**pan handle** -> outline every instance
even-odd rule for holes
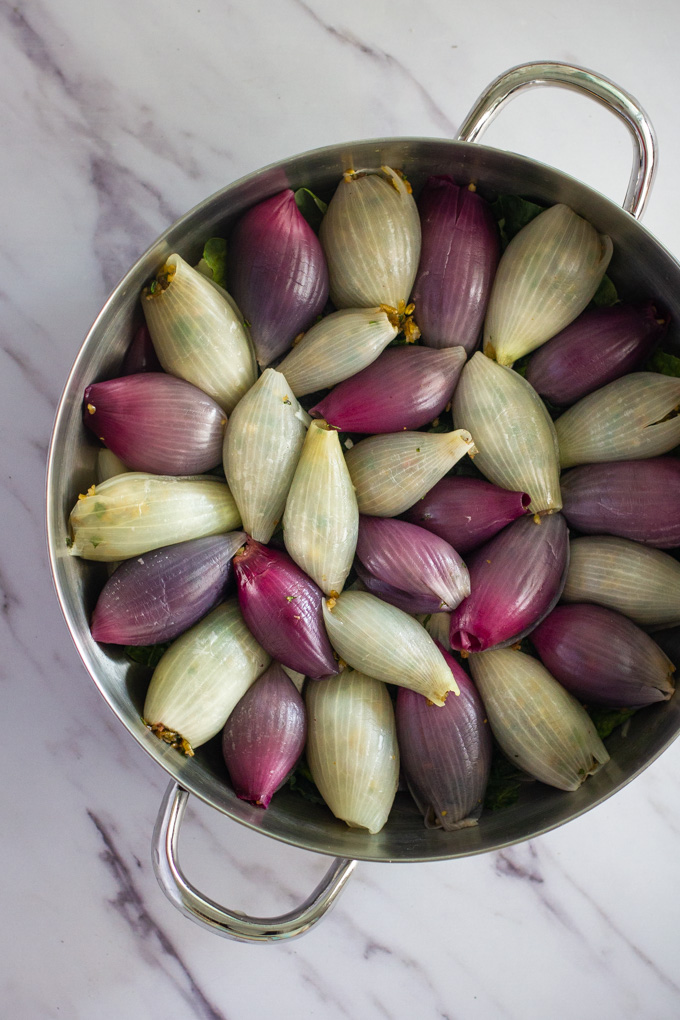
[[[185,878],[178,861],[178,848],[179,832],[188,799],[188,792],[173,781],[168,786],[159,811],[152,839],[154,872],[164,893],[179,911],[202,927],[227,938],[246,943],[265,943],[297,938],[309,931],[332,907],[353,871],[357,862],[350,859],[336,858],[312,894],[298,907],[285,914],[271,918],[256,918],[224,908],[202,894]]]
[[[589,70],[568,64],[551,62],[538,62],[516,66],[494,80],[478,99],[459,130],[457,140],[473,142],[477,140],[506,103],[524,90],[545,85],[562,87],[588,95],[615,114],[626,124],[632,136],[634,151],[633,166],[623,207],[636,218],[640,218],[647,202],[657,168],[658,146],[654,130],[648,117],[636,99],[608,79]]]

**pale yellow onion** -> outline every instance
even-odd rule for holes
[[[442,706],[449,691],[459,692],[453,675],[429,634],[412,616],[366,592],[348,590],[337,598],[322,601],[324,620],[331,644],[342,659],[352,667],[380,680],[408,688],[422,694],[436,705]]]
[[[449,652],[451,651],[451,647],[449,638],[451,619],[450,613],[446,612],[440,612],[428,614],[417,614],[416,618],[426,630],[431,637]]]
[[[309,329],[278,366],[278,370],[284,374],[296,397],[330,387],[356,374],[373,362],[398,334],[400,328],[392,322],[388,313],[377,307],[344,309],[330,314]]]
[[[329,271],[331,300],[337,308],[367,307],[384,304],[397,308],[400,302],[406,303],[411,293],[420,258],[421,232],[419,216],[409,185],[391,168],[385,166],[374,169],[345,172],[322,221],[319,236],[325,253]]]
[[[306,678],[304,674],[298,672],[282,664],[281,667],[286,674],[293,683],[298,691],[298,692],[302,692],[304,684]]]
[[[665,552],[627,539],[604,535],[583,537],[570,541],[570,560],[562,601],[570,603],[595,603],[621,613],[643,627],[672,627],[680,625],[680,563]]]
[[[405,432],[373,436],[356,443],[346,454],[346,461],[355,490],[360,513],[374,516],[393,517],[403,512],[424,496],[466,453],[472,455],[476,453],[475,444],[469,431],[459,429],[448,433]]]
[[[338,433],[322,421],[311,421],[290,488],[283,518],[285,546],[291,557],[316,583],[327,594],[341,592],[352,564],[357,543],[359,514],[354,489],[340,444]]]
[[[114,476],[128,472],[128,468],[113,452],[106,448],[102,448],[98,452],[96,470],[97,485]],[[118,559],[107,561],[106,568],[109,575],[114,572],[121,563]]]
[[[282,517],[289,489],[305,438],[310,418],[300,406],[284,376],[278,371],[268,368],[238,404],[229,418],[223,445],[223,460],[225,474],[240,513],[244,530],[257,541],[267,544]]]
[[[464,367],[453,398],[453,419],[456,427],[468,429],[474,437],[478,452],[474,464],[490,482],[508,490],[527,492],[531,497],[530,511],[534,513],[558,511],[562,505],[559,480],[559,450],[554,426],[543,402],[531,385],[517,373],[496,363],[478,351]]]
[[[484,327],[484,352],[503,365],[512,365],[515,360],[535,349],[562,330],[583,311],[595,293],[611,259],[613,247],[609,237],[599,234],[595,228],[564,204],[558,204],[541,213],[514,236],[501,258],[494,280]]]
[[[170,544],[230,531],[240,527],[241,521],[236,505],[226,483],[220,479],[203,476],[161,476],[138,472],[127,472],[90,487],[86,494],[81,494],[71,512],[69,522],[71,537],[70,553],[89,560],[108,561],[129,558]]]
[[[106,448],[103,448],[98,451],[96,472],[97,482],[99,484],[111,477],[128,472],[127,466],[113,452]]]
[[[258,644],[244,623],[237,600],[233,599],[222,604],[176,640],[164,654],[154,672],[146,697],[143,713],[144,720],[160,738],[188,753],[218,733],[241,698],[270,663],[270,657]]]
[[[254,352],[245,330],[242,319],[231,299],[215,284],[189,265],[176,253],[167,259],[155,285],[142,291],[142,306],[155,349],[162,366],[169,373],[189,381],[210,395],[229,414],[255,381],[257,374]]]
[[[335,816],[354,828],[365,828],[372,834],[379,832],[387,820],[397,790],[399,774],[399,753],[393,707],[388,691],[383,683],[359,672],[347,669],[339,675],[323,681],[308,684],[306,692],[308,731],[306,754],[312,777],[324,800]]]
[[[560,416],[555,423],[559,445],[561,466],[565,468],[588,463],[644,459],[661,455],[668,452],[680,443],[680,378],[649,372],[639,372],[627,375],[608,384],[584,397]]]
[[[474,681],[482,698],[493,734],[509,760],[540,781],[566,791],[574,791],[610,758],[596,731],[594,724],[580,703],[560,685],[537,659],[514,649],[502,649],[473,654],[468,660]]]

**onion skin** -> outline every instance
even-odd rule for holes
[[[282,785],[294,767],[303,750],[307,732],[306,714],[303,699],[279,663],[272,663],[248,690],[231,714],[224,728],[222,738],[222,753],[237,797],[267,809],[273,795]]]
[[[564,503],[563,512],[570,526],[586,534],[610,534],[666,549],[680,546],[680,458],[660,457],[646,460],[613,462],[580,466],[562,474],[561,485]]]
[[[416,305],[416,317],[423,336],[423,342],[433,348],[444,348],[462,345],[469,355],[476,348],[500,252],[498,230],[489,204],[471,189],[458,187],[449,175],[429,177],[418,200],[422,237],[421,257],[411,299]]]
[[[270,663],[270,659],[246,627],[235,598],[216,606],[213,611],[174,641],[163,655],[152,676],[143,708],[144,722],[157,737],[188,756],[193,755],[193,750],[220,732],[236,705],[251,685]]]
[[[536,658],[514,649],[498,649],[471,656],[469,662],[474,681],[483,701],[494,736],[509,759],[516,765],[538,780],[565,791],[576,791],[586,779],[609,761],[609,755],[583,706],[565,690]]]
[[[111,451],[103,447],[98,452],[97,458],[96,479],[96,483],[100,484],[108,479],[127,472],[127,466]]]
[[[381,680],[410,688],[426,696],[437,706],[443,705],[450,691],[457,691],[455,680],[435,643],[415,619],[391,605],[366,592],[347,590],[336,599],[325,600],[323,604],[324,620],[331,642],[342,659],[355,669]]]
[[[163,373],[144,372],[92,384],[85,389],[83,419],[86,426],[132,470],[168,475],[199,474],[210,470],[220,463],[227,415],[212,398],[188,382]]]
[[[479,547],[513,521],[529,512],[530,497],[527,493],[507,490],[481,479],[460,476],[443,479],[433,486],[426,495],[405,512],[404,519],[441,537],[460,553],[464,554]]]
[[[465,360],[465,352],[461,346],[453,346],[439,352],[423,347],[402,346],[386,350],[369,366],[338,385],[309,411],[313,418],[323,418],[340,431],[375,434],[397,432],[407,429],[417,429],[430,422],[442,412],[450,401]]]
[[[158,358],[146,323],[142,323],[137,329],[124,357],[121,369],[121,375],[125,376],[145,372],[162,372],[162,368]]]
[[[327,595],[340,593],[351,568],[357,541],[359,515],[355,493],[340,443],[338,433],[324,422],[312,421],[308,428],[287,498],[283,519],[284,539],[287,550],[292,558]]]
[[[588,703],[616,707],[640,707],[671,698],[674,688],[671,675],[675,667],[652,639],[626,617],[604,607],[587,604],[559,605],[532,633],[531,640],[546,668],[568,690],[578,698]]]
[[[421,231],[417,208],[409,186],[391,167],[383,166],[378,168],[345,172],[336,190],[321,224],[319,237],[327,259],[330,279],[330,296],[336,308],[365,308],[384,304],[396,309],[407,301],[413,285],[420,255]]]
[[[586,395],[628,373],[641,368],[667,331],[669,316],[662,317],[652,303],[639,306],[621,304],[607,308],[598,308],[586,311],[536,352],[529,361],[525,377],[542,397],[557,406],[569,406]]]
[[[257,379],[257,369],[254,351],[239,311],[230,295],[219,286],[188,264],[177,254],[170,254],[155,281],[142,291],[142,307],[158,358],[164,370],[170,374],[185,379],[210,395],[229,414]]]
[[[482,701],[469,677],[453,658],[440,649],[459,686],[460,696],[447,698],[442,709],[436,709],[421,695],[404,688],[398,690],[396,706],[396,722],[402,769],[412,796],[423,816],[426,828],[442,828],[447,831],[477,824],[490,771],[492,748],[491,732]]]
[[[516,372],[492,360],[480,352],[476,352],[465,365],[453,397],[453,419],[455,427],[470,430],[478,450],[475,465],[490,482],[513,491],[526,491],[531,497],[531,513],[552,513],[561,510],[559,450],[555,427],[543,402],[529,383]]]
[[[536,523],[533,518],[520,518],[467,558],[472,593],[451,615],[450,642],[453,649],[471,652],[479,652],[513,643],[531,631],[557,603],[564,586],[569,560],[568,530],[563,515],[555,514]]]
[[[375,576],[357,559],[355,563],[355,570],[359,579],[365,590],[382,600],[410,614],[429,614],[441,612],[441,600],[436,596],[424,594],[411,594],[396,587]]]
[[[155,550],[122,563],[109,578],[99,596],[91,622],[92,637],[98,642],[129,645],[155,644],[173,639],[192,626],[224,598],[233,573],[231,559],[247,537],[242,531],[196,539]]]
[[[390,316],[384,308],[343,308],[326,316],[312,326],[309,330],[278,365],[277,370],[284,374],[294,394],[298,397],[324,389],[351,378],[370,365],[398,335],[399,329],[395,316]]]
[[[355,490],[360,513],[383,517],[392,517],[402,513],[424,496],[466,453],[473,455],[477,452],[473,437],[464,428],[448,433],[405,432],[367,437],[353,446],[346,455],[346,461]]]
[[[234,559],[239,604],[247,625],[263,648],[276,660],[296,671],[316,679],[339,673],[339,669],[325,631],[322,615],[322,591],[285,553],[266,547],[249,538],[245,547]]]
[[[616,380],[583,398],[560,416],[555,423],[560,450],[560,462],[563,469],[582,464],[645,459],[669,453],[680,441],[680,379],[655,372],[637,372]]]
[[[470,578],[466,567],[458,553],[444,540],[417,526],[403,521],[360,515],[356,555],[368,572],[381,581],[411,595],[435,596],[439,601],[435,611],[454,609],[470,592]],[[417,609],[421,613],[427,609]]]
[[[240,512],[244,529],[255,541],[268,542],[282,517],[287,498],[306,434],[309,418],[292,393],[284,376],[273,369],[265,369],[262,375],[237,405],[229,419],[224,438],[223,459],[225,475]]]
[[[307,684],[305,695],[309,722],[308,726],[307,759],[314,781],[333,814],[353,828],[364,828],[373,834],[379,832],[387,820],[397,791],[399,776],[399,751],[392,702],[385,684],[357,671],[347,669],[322,684]]]
[[[171,476],[137,472],[124,472],[89,488],[85,494],[81,493],[69,516],[71,539],[68,553],[90,560],[109,562],[138,556],[154,549],[192,539],[224,533],[239,528],[241,521],[236,505],[227,485],[220,478],[207,476]]]
[[[570,565],[561,601],[571,603],[594,603],[621,613],[642,627],[665,628],[680,625],[680,563],[670,555],[644,544],[613,536],[585,536],[570,541]]]
[[[484,325],[484,353],[502,365],[510,366],[519,358],[540,346],[563,329],[584,310],[595,293],[611,259],[613,247],[610,237],[599,234],[593,226],[564,204],[558,203],[538,214],[513,237],[500,260],[494,281]]]
[[[329,282],[325,259],[319,240],[298,209],[292,190],[285,190],[251,208],[238,223],[230,239],[230,289],[250,328],[259,364],[264,367],[290,347],[295,336],[306,329],[322,311],[328,298]]]

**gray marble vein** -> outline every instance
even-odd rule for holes
[[[168,777],[126,732],[83,667],[54,597],[44,536],[44,466],[55,409],[73,358],[111,288],[133,261],[175,218],[218,188],[282,156],[347,139],[395,134],[452,134],[483,87],[505,68],[540,55],[577,61],[602,71],[638,96],[654,120],[664,156],[644,224],[673,252],[680,252],[680,211],[674,167],[680,163],[676,105],[680,8],[669,0],[652,0],[644,12],[605,0],[599,6],[576,0],[568,10],[534,0],[504,5],[485,0],[472,7],[431,0],[415,5],[403,0],[291,0],[167,5],[157,0],[124,0],[106,7],[77,0],[0,0],[0,181],[0,374],[2,427],[0,449],[0,667],[3,720],[3,965],[0,969],[0,1012],[18,1020],[161,1020],[198,1017],[447,1020],[603,1020],[676,1020],[680,1010],[677,877],[680,742],[615,798],[559,830],[496,854],[420,866],[360,865],[328,918],[301,941],[255,948],[216,938],[177,913],[159,891],[150,862],[150,834]],[[187,873],[208,895],[255,914],[282,911],[305,898],[329,862],[274,842],[193,802],[182,832],[181,859]],[[484,140],[563,168],[621,201],[630,164],[629,139],[602,111],[575,103],[544,89],[509,106]]]
[[[406,82],[408,87],[413,89],[435,123],[449,136],[454,137],[458,128],[436,103],[430,94],[416,77],[411,69],[394,56],[381,48],[364,41],[349,28],[339,28],[323,19],[311,5],[302,0],[294,0],[295,4],[306,12],[309,17],[335,40],[346,46],[350,47],[377,64],[379,69],[396,72],[396,77]]]
[[[212,1004],[197,983],[178,950],[167,935],[152,918],[136,885],[131,870],[122,857],[116,846],[111,829],[93,812],[88,810],[87,814],[97,831],[104,846],[99,856],[114,879],[119,890],[111,905],[131,929],[136,939],[137,944],[145,947],[152,946],[149,962],[156,964],[173,983],[195,1016],[203,1017],[207,1020],[227,1020],[227,1015]],[[140,861],[136,860],[137,867],[141,868]]]

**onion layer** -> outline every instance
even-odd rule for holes
[[[399,773],[399,753],[392,702],[384,684],[359,672],[345,669],[340,675],[320,684],[309,684],[306,693],[309,728],[307,758],[314,781],[333,814],[353,828],[364,828],[373,834],[379,832],[387,820],[397,789]]]
[[[322,248],[316,236],[299,210],[292,190],[286,190],[252,207],[241,219],[230,238],[229,252],[230,270],[230,289],[249,325],[259,364],[264,367],[290,347],[295,336],[309,326],[323,309],[328,297],[328,274]]]
[[[469,658],[471,672],[484,704],[494,736],[510,760],[538,780],[565,791],[576,791],[585,780],[609,760],[609,755],[596,732],[594,725],[585,710],[535,658],[515,650],[503,649],[484,652]]]
[[[484,707],[475,687],[465,672],[451,656],[443,654],[460,690],[460,697],[447,699],[442,709],[436,709],[421,695],[404,688],[398,690],[396,709],[396,721],[402,768],[410,791],[429,828],[442,828],[447,831],[476,824],[481,811],[491,763],[492,741]]]
[[[402,611],[366,592],[346,591],[338,599],[325,600],[323,606],[324,620],[332,645],[345,662],[354,668],[383,681],[407,687],[423,694],[436,705],[443,705],[449,691],[457,691],[455,680],[435,643],[417,621]]]
[[[507,490],[480,479],[459,476],[444,478],[435,485],[403,515],[405,519],[426,529],[441,537],[463,555],[478,547],[516,519],[527,514],[531,498],[527,493]]]
[[[454,609],[470,592],[470,580],[468,571],[458,553],[443,539],[407,522],[361,515],[359,523],[359,537],[356,550],[358,558],[373,576],[386,583],[411,595],[434,596],[440,601],[435,610]]]
[[[478,449],[475,464],[488,480],[505,489],[527,492],[531,497],[530,512],[553,512],[561,508],[559,469],[559,450],[554,426],[544,404],[530,385],[516,372],[492,361],[478,351],[464,367],[453,400],[454,426],[470,430]]]
[[[417,319],[424,343],[433,348],[444,348],[462,345],[469,355],[477,345],[499,256],[498,228],[488,203],[472,189],[458,187],[449,175],[429,177],[418,200],[422,234],[422,249],[418,272],[412,294],[417,310]]]
[[[312,580],[284,553],[248,539],[245,548],[234,559],[239,601],[247,625],[269,654],[284,665],[309,677],[318,678],[338,673],[338,667],[325,631],[322,616],[322,592]]]
[[[160,372],[144,372],[89,385],[85,390],[83,417],[86,426],[132,470],[169,475],[199,474],[210,470],[220,462],[222,444],[227,418],[226,414],[211,397],[188,382]]]
[[[238,797],[264,808],[268,807],[273,795],[282,785],[294,767],[304,748],[307,728],[304,701],[279,663],[272,663],[243,696],[229,717],[222,734],[222,752],[233,785]]]
[[[652,639],[626,617],[600,606],[585,604],[559,606],[533,631],[531,639],[546,667],[575,696],[589,703],[619,707],[639,707],[671,698],[674,688],[671,678],[674,666]]]
[[[269,657],[256,641],[244,623],[236,599],[224,603],[176,640],[164,654],[154,672],[146,697],[143,714],[145,723],[161,739],[187,754],[219,732],[236,705],[251,685],[269,664]]]
[[[462,347],[456,346],[437,351],[424,347],[401,346],[386,350],[369,366],[340,384],[309,411],[312,417],[323,418],[335,427],[343,431],[374,434],[396,432],[406,429],[417,429],[433,420],[443,411],[450,400],[465,360],[465,353]]]
[[[570,526],[587,534],[611,534],[661,548],[672,548],[680,546],[680,458],[662,457],[647,460],[614,462],[577,467],[565,473],[561,480],[564,503],[563,512]]]
[[[450,644],[453,649],[477,652],[515,642],[531,631],[557,603],[564,585],[569,559],[568,529],[562,515],[556,514],[536,521],[527,517],[517,520],[472,554],[468,559],[471,593],[451,615]]]
[[[640,369],[668,328],[668,318],[661,317],[653,305],[637,306],[620,304],[612,307],[587,310],[535,353],[530,360],[525,377],[541,396],[557,406],[569,406],[581,398],[631,371]]]
[[[159,549],[123,562],[107,581],[99,596],[92,618],[91,631],[95,641],[129,645],[155,644],[173,639],[193,625],[224,597],[232,572],[231,558],[247,538],[243,532],[232,533],[196,539]]]

